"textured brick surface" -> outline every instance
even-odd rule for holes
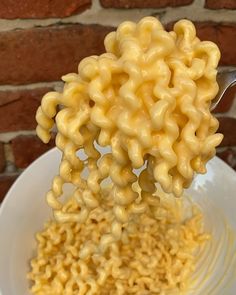
[[[229,88],[224,95],[222,100],[221,100],[219,104],[214,111],[214,113],[221,113],[229,111],[229,110],[231,107],[234,100],[235,98],[236,100],[236,86],[232,86],[234,87]]]
[[[3,143],[0,142],[0,173],[4,171],[5,167],[5,158],[4,151],[4,147]]]
[[[91,0],[32,0],[0,0],[0,18],[12,19],[19,18],[37,18],[58,17],[65,17],[82,11],[89,7],[91,3]]]
[[[106,8],[157,8],[171,6],[171,7],[180,6],[191,4],[194,0],[142,0],[100,0],[102,6]]]
[[[17,176],[8,176],[0,175],[0,203],[3,200],[7,192],[15,180],[16,180]]]
[[[15,160],[15,163],[16,167],[21,168],[25,168],[32,162],[41,155],[50,149],[55,145],[53,140],[52,140],[47,144],[42,143],[38,137],[36,136],[19,136],[12,140],[12,148]]]
[[[222,118],[218,118],[220,125],[218,132],[222,133],[224,136],[224,138],[221,144],[221,146],[236,146],[236,120],[235,118],[225,117],[220,117]]]
[[[205,7],[212,9],[224,9],[222,8],[231,9],[236,9],[236,1],[234,0],[206,0],[205,5]]]
[[[218,46],[221,52],[221,57],[220,64],[225,66],[236,65],[236,60],[235,47],[232,42],[236,39],[236,24],[230,23],[224,23],[202,22],[195,22],[195,24],[197,31],[197,35],[200,39],[204,41],[209,40],[215,42]],[[171,23],[166,26],[169,30],[173,28],[173,23]]]
[[[230,166],[234,169],[236,170],[236,151],[232,149],[228,148],[230,149],[224,150],[226,151],[217,152],[217,156],[218,156],[223,160]]]
[[[0,91],[0,132],[5,132],[23,130],[33,130],[36,126],[35,115],[37,108],[40,104],[41,99],[44,94],[53,89],[49,88],[37,88],[39,89],[29,90],[7,91]]]
[[[76,25],[69,25],[65,27],[52,27],[10,31],[0,33],[0,84],[24,84],[33,82],[48,81],[54,81],[59,80],[61,76],[69,72],[76,72],[80,60],[87,56],[97,54],[104,52],[103,40],[105,36],[112,28],[96,25],[84,25],[78,24]]]

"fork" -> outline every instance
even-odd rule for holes
[[[211,111],[214,110],[221,100],[224,95],[224,94],[228,88],[234,85],[236,85],[236,70],[232,70],[234,71],[229,71],[221,72],[217,74],[217,81],[219,86],[219,90],[217,95],[216,96],[212,101],[210,109]]]

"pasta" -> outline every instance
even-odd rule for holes
[[[193,206],[193,217],[186,221],[182,221],[184,208],[181,200],[166,197],[160,193],[156,198],[159,205],[154,218],[148,214],[137,215],[127,228],[129,235],[129,243],[113,244],[108,250],[105,256],[97,254],[89,257],[84,261],[80,259],[79,249],[81,244],[88,240],[88,247],[92,246],[91,241],[99,243],[100,236],[108,230],[113,217],[111,208],[112,203],[94,209],[84,224],[73,222],[65,223],[49,222],[43,232],[37,234],[38,248],[38,255],[32,262],[32,271],[29,277],[35,281],[32,292],[39,295],[50,294],[105,294],[178,294],[179,290],[185,290],[187,286],[186,278],[194,269],[194,253],[200,244],[209,239],[207,234],[202,233],[202,216],[197,208]],[[66,206],[75,207],[74,201],[72,197]],[[103,195],[109,195],[105,191]]]
[[[78,74],[72,73],[62,77],[65,83],[62,93],[50,92],[44,96],[36,115],[38,136],[46,143],[50,140],[51,131],[55,123],[57,127],[56,144],[63,154],[58,175],[54,178],[51,189],[47,195],[47,201],[54,213],[55,220],[47,224],[44,232],[38,234],[38,257],[32,261],[32,271],[29,276],[35,283],[31,290],[35,294],[164,294],[169,290],[172,292],[182,290],[187,286],[187,279],[194,268],[194,251],[201,242],[207,239],[202,233],[201,213],[196,211],[188,221],[183,220],[181,200],[175,200],[172,195],[181,196],[184,189],[190,186],[195,173],[206,173],[206,162],[215,155],[215,148],[222,141],[222,135],[217,133],[218,121],[210,112],[209,107],[218,90],[216,79],[216,68],[221,54],[214,43],[207,41],[202,42],[197,38],[194,26],[190,21],[182,20],[176,23],[172,32],[166,32],[159,21],[153,17],[146,17],[137,24],[130,22],[121,23],[116,32],[109,33],[105,39],[106,54],[86,58],[79,63]],[[74,188],[72,195],[67,201],[62,198],[64,183],[71,183]],[[112,182],[108,192],[104,191],[102,183],[108,179]],[[160,197],[163,193],[157,193],[157,182],[167,195]],[[111,152],[101,153],[101,147],[111,147]],[[172,198],[171,205],[164,205],[169,193]],[[84,178],[84,171],[88,171],[88,177]],[[135,173],[135,169],[141,169],[140,174]],[[83,152],[85,159],[80,156]]]

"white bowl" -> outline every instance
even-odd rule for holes
[[[30,294],[28,290],[29,284],[26,278],[26,274],[29,269],[29,260],[35,253],[36,243],[34,239],[35,233],[42,229],[44,222],[50,217],[51,212],[45,201],[45,195],[49,188],[53,177],[57,173],[61,157],[61,153],[55,148],[42,156],[27,168],[16,181],[9,191],[0,209],[0,295],[26,295]],[[217,294],[236,295],[236,278],[235,274],[236,266],[236,243],[232,239],[231,229],[236,232],[236,173],[221,160],[216,157],[208,163],[208,172],[204,175],[198,175],[190,189],[186,191],[202,208],[204,214],[206,229],[213,235],[213,239],[209,243],[199,259],[197,268],[195,284],[188,294],[201,295]],[[225,216],[227,220],[225,223]]]

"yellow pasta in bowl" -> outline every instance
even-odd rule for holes
[[[31,292],[38,295],[129,294],[181,294],[189,289],[191,274],[195,271],[196,254],[210,237],[203,229],[202,211],[190,202],[189,207],[191,214],[186,216],[185,211],[186,207],[182,195],[184,189],[189,187],[194,177],[194,173],[206,173],[206,164],[215,154],[215,149],[220,143],[223,136],[217,132],[218,121],[210,112],[211,101],[217,93],[216,70],[220,56],[219,50],[214,43],[207,41],[200,41],[196,36],[195,26],[189,21],[183,19],[175,24],[173,31],[167,32],[155,17],[145,17],[138,23],[124,22],[113,32],[107,35],[104,41],[106,52],[99,56],[87,57],[79,63],[78,73],[73,73],[63,76],[64,88],[62,92],[50,92],[44,96],[36,115],[38,136],[47,144],[51,136],[51,131],[55,124],[57,128],[56,144],[63,154],[58,172],[47,195],[47,201],[54,214],[54,219],[47,223],[44,230],[36,235],[38,241],[37,256],[31,262],[32,269],[28,276],[33,283]],[[68,183],[74,187],[68,199],[63,197],[64,185]],[[100,149],[110,147],[110,151],[102,153]],[[102,185],[107,181],[111,182],[109,186]],[[83,176],[86,171],[87,177]]]

